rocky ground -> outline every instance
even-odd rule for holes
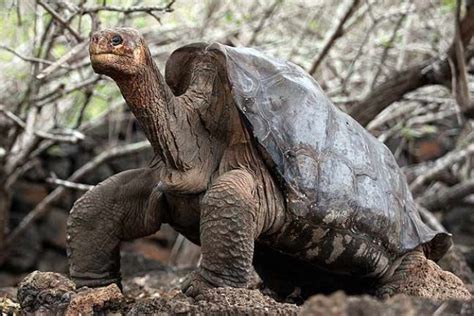
[[[195,315],[348,315],[474,315],[474,300],[464,302],[458,301],[436,302],[424,299],[399,295],[384,301],[378,300],[369,296],[347,296],[341,291],[328,296],[322,295],[313,296],[301,306],[285,303],[280,303],[256,290],[235,289],[225,288],[211,290],[205,293],[204,299],[199,301],[186,297],[176,288],[170,289],[170,284],[181,279],[176,275],[170,279],[168,274],[164,279],[173,282],[156,286],[163,281],[159,278],[165,275],[161,272],[153,272],[142,276],[126,280],[126,286],[123,296],[115,285],[98,289],[85,289],[73,292],[72,289],[64,289],[58,293],[37,293],[34,301],[28,301],[33,304],[22,310],[24,314],[30,315],[34,313],[46,315],[53,314],[77,315],[79,313],[90,314],[94,312],[98,314],[113,314],[142,315],[146,314]],[[14,314],[20,312],[20,306],[15,301],[13,289],[11,293],[3,292],[0,304],[3,312]]]
[[[0,310],[6,314],[16,314],[21,312],[27,315],[37,314],[42,315],[56,314],[75,315],[79,313],[88,314],[115,314],[140,315],[146,314],[195,315],[350,315],[474,315],[474,299],[467,301],[436,301],[399,295],[383,301],[369,296],[348,296],[340,291],[328,296],[322,295],[313,296],[300,306],[294,304],[279,302],[257,290],[222,288],[208,291],[200,301],[183,296],[178,287],[190,269],[176,269],[163,265],[156,261],[137,256],[130,253],[125,253],[122,261],[124,274],[123,293],[114,285],[97,289],[76,289],[74,284],[61,274],[49,272],[35,272],[27,276],[17,287],[0,288]],[[451,252],[441,263],[444,268],[454,271],[466,281],[472,283],[472,273],[464,261],[459,259],[459,253]]]

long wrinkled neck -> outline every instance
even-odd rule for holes
[[[128,105],[136,117],[141,127],[144,131],[153,148],[154,152],[163,160],[168,167],[179,170],[185,170],[186,168],[179,158],[179,149],[174,139],[181,138],[179,134],[183,124],[187,124],[186,113],[176,113],[182,110],[175,107],[175,97],[163,78],[155,64],[150,57],[149,66],[144,68],[141,72],[130,77],[115,79]]]

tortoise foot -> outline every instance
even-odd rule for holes
[[[460,300],[471,300],[471,294],[460,279],[450,272],[442,270],[436,263],[428,259],[420,251],[414,251],[406,256],[400,265],[395,271],[393,275],[388,281],[378,288],[376,294],[382,298],[387,298],[399,293],[415,296],[430,298],[436,300],[447,300],[451,299]]]
[[[187,275],[186,278],[182,284],[181,287],[182,292],[186,295],[194,298],[198,300],[203,298],[203,294],[206,290],[211,289],[217,287],[202,276],[198,269],[198,271],[194,271]]]

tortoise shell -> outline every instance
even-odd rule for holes
[[[187,87],[195,58],[204,54],[220,57],[213,59],[224,69],[236,104],[255,139],[264,160],[279,182],[286,199],[287,210],[300,220],[327,224],[334,228],[366,236],[396,257],[422,245],[428,257],[436,261],[444,255],[452,243],[450,234],[430,228],[421,219],[405,178],[390,150],[348,115],[337,108],[326,96],[316,81],[300,67],[290,62],[272,58],[253,48],[236,48],[218,44],[197,43],[181,47],[172,53],[166,65],[166,81],[176,95],[183,93]]]

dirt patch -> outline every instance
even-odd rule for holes
[[[339,291],[330,295],[317,295],[310,298],[302,306],[279,302],[257,290],[225,288],[212,289],[204,292],[202,300],[196,300],[185,296],[179,289],[180,284],[189,270],[177,270],[165,266],[164,268],[125,278],[123,284],[123,296],[115,285],[95,289],[81,288],[77,290],[65,276],[55,273],[36,272],[26,277],[18,289],[18,294],[15,298],[15,289],[11,288],[0,289],[0,309],[5,313],[16,314],[20,313],[19,302],[24,308],[20,311],[26,314],[32,313],[89,314],[93,313],[106,314],[111,313],[129,315],[158,314],[177,315],[336,315],[434,315],[474,315],[474,299],[467,301],[434,301],[417,297],[399,295],[383,301],[367,295],[351,296]]]
[[[149,299],[133,303],[126,312],[131,315],[140,315],[152,313],[168,313],[173,315],[180,314],[203,315],[296,315],[299,309],[297,305],[289,304],[279,303],[257,290],[253,290],[226,288],[219,288],[206,291],[202,300],[195,300],[187,297],[178,290],[172,292],[155,299]]]
[[[341,292],[337,292],[329,296],[321,295],[314,296],[305,302],[300,311],[300,315],[309,316],[309,315],[316,316],[324,315],[335,316],[351,316],[376,315],[411,316],[416,315],[420,316],[445,315],[474,315],[474,300],[466,301],[434,301],[417,297],[412,297],[404,295],[397,295],[384,301],[376,299],[368,295],[358,296],[348,296]]]

